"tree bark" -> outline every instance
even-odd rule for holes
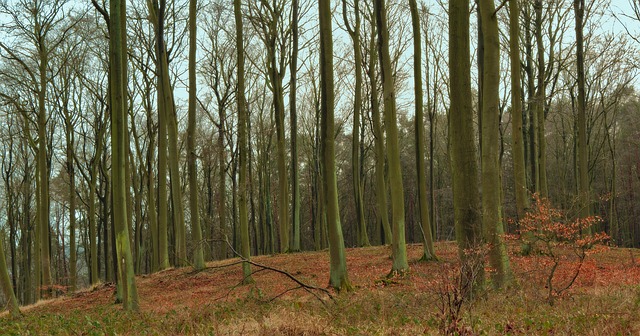
[[[237,68],[237,90],[236,99],[238,114],[238,134],[239,156],[239,181],[238,196],[240,240],[240,253],[242,258],[248,261],[250,258],[250,245],[248,219],[248,192],[249,184],[247,178],[247,173],[248,165],[247,160],[248,156],[247,143],[247,129],[248,111],[245,100],[244,57],[244,49],[243,26],[241,8],[241,0],[234,0],[234,13],[236,28],[236,46]],[[250,262],[243,262],[243,267],[244,283],[248,283],[253,282]]]
[[[389,222],[387,200],[387,191],[385,175],[385,164],[386,158],[384,140],[380,117],[380,113],[378,86],[376,71],[377,55],[375,39],[376,33],[375,28],[375,24],[372,24],[372,28],[369,49],[369,76],[371,91],[371,115],[374,138],[375,164],[375,176],[376,200],[378,212],[378,221],[377,225],[382,227],[383,231],[383,244],[390,244],[392,240],[391,226]]]
[[[520,35],[519,22],[519,0],[509,0],[510,24],[509,28],[510,38],[510,56],[511,76],[512,136],[512,143],[514,174],[516,206],[518,219],[524,218],[525,212],[528,207],[529,199],[527,194],[526,179],[526,173],[523,142],[522,107],[521,78],[521,74],[519,40]]]
[[[190,200],[189,204],[192,236],[192,242],[194,246],[194,251],[193,260],[195,269],[200,270],[205,267],[204,258],[204,243],[202,240],[202,231],[200,223],[198,192],[198,182],[195,147],[195,140],[197,127],[196,112],[197,87],[196,76],[196,46],[197,26],[196,18],[197,6],[197,0],[190,0],[189,5],[189,88],[188,115],[187,148]]]
[[[124,309],[128,311],[138,311],[138,300],[133,261],[130,244],[127,216],[127,205],[125,173],[126,156],[128,145],[126,139],[127,125],[125,124],[127,80],[125,76],[126,58],[126,7],[124,0],[111,0],[110,5],[110,13],[111,17],[110,26],[109,59],[111,76],[110,78],[111,125],[112,157],[111,155],[112,165],[113,210],[118,270]]]
[[[589,178],[588,173],[588,150],[586,120],[585,74],[584,65],[584,44],[583,40],[584,0],[574,0],[576,40],[577,83],[578,88],[577,117],[578,151],[578,194],[580,209],[580,216],[584,218],[591,215]],[[591,233],[589,228],[585,234]]]
[[[376,22],[378,33],[378,50],[382,76],[384,104],[385,127],[387,136],[387,142],[389,166],[389,175],[391,192],[392,228],[392,256],[393,260],[391,273],[403,273],[409,270],[405,239],[405,220],[404,197],[400,157],[400,150],[398,140],[397,111],[396,107],[394,81],[389,50],[389,34],[387,20],[387,10],[384,0],[376,0],[375,5]]]
[[[422,77],[422,60],[420,19],[416,0],[409,0],[412,21],[414,45],[414,81],[415,103],[415,138],[418,191],[418,196],[420,217],[423,239],[423,254],[421,260],[432,260],[437,259],[433,244],[433,238],[429,213],[429,195],[427,191],[425,156],[424,117]]]
[[[481,174],[482,180],[482,203],[483,225],[486,240],[489,245],[489,264],[495,270],[492,274],[493,284],[495,288],[503,288],[509,286],[512,281],[512,276],[509,262],[503,238],[504,231],[501,200],[501,169],[499,161],[500,142],[499,135],[499,93],[500,75],[499,68],[500,60],[499,55],[500,49],[497,18],[495,14],[495,6],[493,0],[480,0],[480,9],[483,21],[483,33],[486,50],[484,57],[483,87],[482,130],[482,151],[481,158],[482,170]]]
[[[297,76],[299,40],[298,24],[299,18],[299,0],[292,0],[292,38],[290,72],[290,93],[289,98],[290,110],[291,144],[291,181],[292,203],[292,219],[291,223],[292,231],[292,236],[289,247],[291,251],[300,251],[300,195],[299,178],[298,155],[298,141],[297,104]]]
[[[348,277],[344,243],[340,219],[335,161],[334,124],[335,95],[334,90],[332,29],[330,0],[319,0],[320,42],[321,103],[322,117],[321,137],[323,144],[323,188],[325,192],[326,200],[327,220],[329,235],[330,269],[330,276],[329,285],[338,290],[350,290],[351,286]]]
[[[466,250],[477,248],[482,244],[482,233],[480,207],[480,197],[478,187],[478,169],[476,159],[476,143],[474,138],[473,113],[471,97],[469,22],[469,0],[449,1],[449,62],[450,84],[449,139],[449,147],[451,166],[453,193],[454,221],[459,254],[463,267],[462,273],[464,288],[468,288],[464,294],[468,296],[475,292],[484,286],[484,278],[483,265],[474,265]]]

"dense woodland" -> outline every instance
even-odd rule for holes
[[[568,218],[601,217],[601,221],[583,231],[584,235],[605,231],[617,246],[640,247],[640,98],[638,94],[640,1],[630,0],[623,7],[606,0],[415,1],[299,0],[224,1],[218,0],[91,0],[0,0],[0,144],[1,148],[0,267],[4,302],[23,305],[102,282],[118,282],[118,297],[127,309],[137,310],[135,276],[173,267],[203,268],[209,260],[329,248],[330,287],[350,289],[344,246],[391,245],[390,274],[408,271],[406,243],[422,243],[424,261],[438,259],[433,241],[457,239],[463,260],[469,250],[487,242],[492,286],[508,287],[511,273],[502,233],[516,233],[535,195],[546,198]],[[244,263],[245,281],[251,281],[251,264]]]

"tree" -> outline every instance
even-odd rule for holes
[[[333,49],[331,15],[330,0],[319,0],[320,41],[321,93],[322,124],[321,131],[323,171],[323,187],[324,191],[329,235],[330,269],[330,278],[329,285],[338,290],[350,290],[351,286],[348,279],[346,264],[345,250],[339,211],[337,182],[335,165],[334,118],[335,101],[333,67]]]
[[[4,239],[0,238],[0,287],[2,287],[3,293],[5,298],[8,302],[9,312],[11,317],[16,318],[22,316],[18,304],[8,271],[4,249],[3,242]]]
[[[500,51],[498,28],[495,5],[493,0],[480,0],[479,2],[483,25],[483,35],[485,47],[483,76],[482,139],[482,150],[481,154],[482,202],[483,226],[486,241],[489,245],[489,260],[491,267],[495,270],[492,274],[493,284],[497,289],[510,285],[512,277],[509,261],[503,239],[504,229],[502,216],[501,193],[501,170],[499,160],[500,143],[499,134],[499,92],[500,72],[499,67],[500,59],[499,55]]]
[[[529,198],[527,194],[526,179],[526,175],[522,126],[522,104],[521,81],[521,65],[519,43],[520,32],[519,25],[519,16],[520,12],[519,5],[519,0],[509,0],[510,23],[509,28],[509,42],[510,48],[509,52],[511,71],[511,86],[512,144],[516,205],[518,218],[524,218],[525,212],[528,207]]]
[[[297,75],[299,43],[299,0],[292,0],[292,14],[291,12],[292,21],[291,25],[292,37],[290,71],[290,82],[289,93],[290,115],[291,141],[291,181],[292,203],[292,219],[291,224],[292,232],[292,236],[289,247],[291,251],[300,251],[300,191],[299,180],[298,157],[298,140],[297,101]]]
[[[138,300],[133,261],[130,245],[127,208],[125,168],[128,143],[126,141],[127,126],[125,122],[127,91],[127,80],[125,76],[126,58],[126,0],[111,0],[110,5],[110,39],[109,46],[111,121],[112,166],[113,210],[115,232],[118,272],[124,310],[138,311]]]
[[[480,210],[480,198],[477,179],[478,169],[476,159],[476,143],[474,139],[473,120],[473,112],[471,98],[469,22],[469,1],[449,1],[449,62],[450,86],[449,141],[453,196],[454,222],[459,253],[464,270],[462,270],[464,286],[469,291],[465,294],[469,295],[484,285],[483,265],[475,265],[464,262],[470,257],[464,252],[478,247],[482,242],[482,234]],[[479,273],[477,277],[472,276]]]
[[[197,125],[196,116],[197,85],[196,80],[196,47],[197,26],[196,24],[197,0],[190,0],[189,5],[189,91],[188,114],[187,147],[190,201],[189,205],[190,209],[191,228],[194,246],[194,269],[199,270],[205,268],[204,259],[204,244],[202,240],[202,232],[200,223],[198,195],[198,185],[195,146],[196,129]]]
[[[536,171],[538,175],[536,178],[537,183],[536,189],[542,197],[547,197],[547,188],[546,155],[545,122],[546,85],[546,69],[544,53],[544,45],[542,35],[542,0],[536,0],[534,4],[536,15],[535,19],[536,33],[536,40],[538,64],[538,68],[537,91],[535,101],[536,111],[531,111],[531,113],[535,113],[537,118],[537,123],[535,130],[537,133],[538,146],[537,155],[537,166]]]
[[[260,0],[260,12],[252,16],[252,23],[259,32],[260,37],[265,45],[267,56],[267,69],[268,85],[273,94],[273,105],[275,116],[277,147],[278,184],[279,188],[278,197],[278,214],[280,245],[280,252],[287,252],[289,248],[289,192],[289,186],[287,180],[286,154],[284,120],[284,90],[283,83],[286,60],[285,44],[281,41],[288,40],[286,36],[289,32],[288,27],[283,27],[283,13],[286,2],[282,1],[274,1],[270,3],[266,0]],[[258,4],[249,5],[250,10]]]
[[[427,175],[425,166],[424,149],[425,144],[424,133],[423,89],[422,84],[422,52],[420,22],[419,14],[416,0],[409,0],[409,4],[411,12],[414,42],[414,64],[413,62],[414,74],[415,110],[415,138],[417,174],[418,176],[418,195],[421,225],[423,237],[423,255],[421,259],[426,260],[431,260],[436,259],[433,243],[433,233],[430,222],[429,209],[428,203],[429,199],[426,184]]]
[[[591,214],[590,199],[590,193],[588,165],[588,147],[587,140],[585,84],[584,55],[583,35],[584,15],[584,0],[574,0],[576,43],[577,84],[578,88],[577,107],[577,134],[578,180],[578,194],[580,210],[580,216],[584,218]]]
[[[375,0],[375,10],[378,38],[378,50],[382,75],[384,106],[385,125],[387,137],[387,142],[389,166],[389,176],[391,192],[392,226],[392,254],[393,262],[391,273],[403,273],[409,270],[405,239],[405,222],[404,195],[398,139],[397,112],[395,98],[395,91],[389,49],[389,36],[386,5],[384,0]]]
[[[382,227],[383,231],[384,243],[387,244],[391,243],[392,237],[391,229],[388,216],[387,197],[387,190],[385,178],[385,164],[386,158],[383,132],[380,118],[381,112],[380,113],[378,86],[376,67],[377,60],[376,43],[375,15],[372,19],[370,43],[369,44],[369,54],[368,75],[370,83],[370,98],[372,126],[374,138],[375,166],[375,180],[376,200],[378,212],[378,221],[377,226]]]
[[[241,257],[248,260],[250,257],[250,245],[248,221],[248,190],[249,186],[247,178],[248,163],[247,160],[248,156],[247,135],[248,110],[246,106],[245,96],[244,63],[244,49],[243,26],[241,8],[241,0],[234,0],[234,13],[236,28],[236,46],[237,68],[237,90],[236,99],[238,114],[238,133],[240,170],[239,175],[239,217],[241,253]],[[251,273],[251,265],[247,262],[243,262],[244,283],[252,282]]]
[[[360,13],[359,0],[354,0],[354,9],[355,23],[354,28],[350,25],[347,12],[347,1],[342,0],[343,12],[343,17],[347,31],[353,42],[355,73],[355,88],[353,104],[353,121],[351,157],[351,163],[354,197],[356,213],[356,222],[358,235],[357,240],[359,246],[369,246],[370,244],[367,231],[364,208],[363,185],[361,181],[360,133],[360,124],[362,104],[362,55],[360,39],[360,28],[361,24]]]

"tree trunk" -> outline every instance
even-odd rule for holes
[[[169,267],[168,236],[168,195],[167,184],[168,152],[167,146],[168,111],[169,107],[165,98],[166,96],[163,73],[164,69],[162,64],[166,50],[164,43],[164,22],[163,13],[159,13],[158,1],[154,0],[153,3],[149,2],[150,19],[154,25],[156,30],[156,61],[157,83],[158,125],[158,201],[158,242],[159,258],[158,270],[163,270]],[[161,0],[161,4],[165,1]]]
[[[4,298],[8,301],[8,305],[9,311],[11,317],[16,318],[21,317],[22,315],[19,309],[18,303],[14,292],[8,272],[4,250],[3,243],[3,239],[0,239],[0,287],[2,287]]]
[[[299,178],[298,153],[297,96],[297,76],[299,40],[298,26],[299,16],[299,0],[292,0],[292,20],[291,27],[292,38],[290,72],[290,93],[289,98],[290,110],[291,144],[291,181],[292,203],[292,220],[291,224],[292,230],[292,236],[289,247],[291,251],[295,252],[300,251],[300,195]]]
[[[541,197],[547,197],[546,154],[545,127],[545,114],[546,92],[545,78],[546,74],[545,68],[544,45],[542,34],[542,0],[536,0],[534,5],[536,12],[536,39],[538,63],[538,69],[536,107],[536,111],[531,111],[537,115],[537,138],[538,142],[537,161],[537,169],[538,175],[537,180],[539,184],[537,189]]]
[[[414,45],[414,81],[415,103],[415,138],[418,191],[418,196],[421,226],[423,238],[423,254],[421,260],[432,260],[436,259],[433,243],[432,231],[430,221],[428,199],[429,201],[429,195],[427,191],[426,178],[425,156],[424,121],[422,75],[422,60],[420,19],[416,0],[409,0],[412,20]]]
[[[49,170],[47,156],[47,134],[46,130],[47,118],[46,104],[47,84],[48,50],[45,44],[44,37],[39,35],[37,43],[39,47],[39,77],[38,100],[38,115],[37,119],[38,133],[37,168],[39,179],[39,187],[38,191],[39,199],[38,208],[40,259],[41,277],[42,281],[41,286],[41,295],[46,298],[52,294],[50,286],[52,285],[50,253],[49,247],[50,243],[49,220],[50,215],[49,192]],[[36,21],[36,31],[40,30],[38,21]]]
[[[195,140],[197,127],[196,114],[196,92],[196,50],[197,46],[196,44],[197,24],[196,20],[197,4],[197,0],[189,0],[189,87],[188,116],[187,145],[187,151],[189,182],[190,200],[189,204],[192,236],[192,242],[194,246],[194,253],[193,260],[195,269],[200,270],[205,267],[204,258],[204,243],[202,240],[202,233],[200,221],[198,194],[198,182],[195,147]]]
[[[515,190],[516,206],[518,219],[524,218],[525,212],[528,207],[529,199],[527,194],[526,179],[526,173],[524,153],[522,125],[522,106],[520,58],[519,39],[520,34],[519,30],[519,0],[509,0],[510,24],[509,28],[510,38],[510,55],[511,77],[511,102],[512,108],[511,112],[512,130],[512,144]]]
[[[329,285],[338,290],[347,290],[351,288],[347,273],[344,243],[340,218],[335,161],[334,124],[334,114],[335,102],[333,68],[333,48],[330,0],[319,0],[320,44],[321,102],[322,118],[321,137],[323,145],[323,187],[326,197],[327,220],[329,235],[330,269],[330,278]]]
[[[584,5],[584,0],[574,0],[576,40],[577,80],[578,88],[577,134],[578,140],[578,185],[578,194],[580,210],[580,216],[584,218],[590,216],[591,212],[590,201],[590,194],[588,170],[588,148],[586,128],[586,111],[585,82],[584,59],[583,33]],[[591,234],[590,229],[585,234]]]
[[[394,81],[389,50],[389,35],[387,21],[386,5],[384,0],[375,0],[375,11],[378,34],[378,49],[382,75],[384,106],[385,126],[387,137],[387,142],[389,166],[389,175],[391,192],[392,218],[392,254],[393,262],[391,273],[403,273],[409,270],[405,239],[405,222],[404,193],[400,157],[400,150],[398,140],[397,111],[396,107]]]
[[[497,18],[495,14],[495,8],[493,0],[480,0],[480,9],[483,21],[483,33],[486,50],[484,57],[483,87],[482,130],[482,169],[481,173],[482,181],[482,203],[483,225],[486,240],[489,245],[489,260],[491,267],[495,270],[492,274],[493,283],[496,288],[503,288],[509,286],[512,281],[512,276],[509,262],[503,238],[504,231],[502,215],[501,194],[501,167],[499,161],[500,142],[499,135],[499,91],[500,77],[499,66],[500,62],[499,55],[500,49]]]
[[[247,179],[247,174],[248,164],[247,159],[248,155],[247,146],[247,131],[248,111],[245,100],[244,57],[244,49],[243,26],[241,8],[241,0],[234,0],[234,13],[236,28],[236,46],[237,68],[237,90],[236,99],[238,115],[239,170],[238,207],[239,207],[240,251],[242,258],[246,259],[250,259],[250,245],[248,219],[248,189],[250,186]],[[243,267],[244,283],[248,283],[253,282],[251,267],[250,263],[244,262]]]
[[[110,5],[110,12],[111,16],[110,27],[109,59],[111,76],[110,77],[111,113],[112,169],[113,181],[112,185],[113,191],[113,210],[115,233],[118,271],[121,282],[123,305],[125,310],[138,311],[138,301],[133,262],[131,251],[127,218],[127,205],[125,173],[126,156],[128,144],[125,144],[127,128],[125,123],[127,78],[124,76],[126,64],[126,15],[125,0],[111,0]]]
[[[468,290],[464,293],[467,297],[484,286],[484,271],[483,263],[475,264],[472,257],[465,252],[480,247],[482,242],[481,214],[479,204],[480,200],[477,177],[478,171],[476,159],[476,143],[474,138],[473,113],[471,98],[469,23],[469,0],[449,2],[449,59],[450,87],[449,140],[449,147],[451,166],[455,231],[459,254],[462,261],[463,287]]]
[[[368,237],[365,217],[364,212],[364,203],[362,191],[361,173],[360,142],[360,124],[362,104],[362,56],[360,38],[360,30],[361,22],[360,15],[359,0],[354,0],[355,27],[351,27],[347,14],[347,5],[346,0],[342,0],[344,22],[348,32],[353,42],[355,74],[355,88],[353,106],[353,120],[351,158],[352,177],[354,201],[355,205],[357,241],[358,246],[369,246],[370,244]]]
[[[388,216],[387,196],[387,192],[385,174],[385,162],[386,158],[383,134],[380,117],[379,98],[376,73],[377,53],[375,49],[375,25],[372,23],[372,27],[369,50],[369,77],[371,89],[371,108],[373,132],[374,133],[375,167],[376,200],[377,204],[379,221],[376,225],[382,226],[384,237],[383,244],[390,244],[392,239],[391,229]]]

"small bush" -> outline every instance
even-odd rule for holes
[[[549,265],[546,277],[545,288],[547,292],[547,300],[550,304],[554,304],[554,299],[563,294],[574,284],[585,264],[585,259],[591,254],[599,252],[606,248],[602,244],[609,240],[609,236],[605,232],[590,233],[592,227],[601,222],[601,218],[597,216],[592,216],[570,220],[559,210],[551,207],[549,200],[542,198],[537,194],[533,194],[534,203],[531,209],[519,223],[520,238],[524,244],[531,247],[534,252],[546,257]],[[557,274],[561,264],[570,264],[571,257],[575,262],[574,268],[568,275],[563,282]]]

